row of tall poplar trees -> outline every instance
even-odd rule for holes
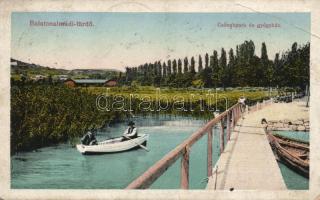
[[[196,61],[195,57],[180,59],[167,60],[166,62],[157,61],[153,63],[146,63],[137,67],[127,67],[125,77],[122,77],[122,82],[129,85],[135,83],[143,85],[164,86],[179,88],[194,86],[195,87],[215,88],[220,87],[224,88],[229,87],[243,87],[247,86],[270,87],[297,87],[304,88],[309,83],[309,59],[310,45],[309,43],[298,46],[296,42],[293,43],[291,48],[281,54],[277,53],[272,61],[268,56],[266,44],[263,42],[261,48],[261,53],[260,57],[255,55],[255,46],[254,42],[250,40],[236,46],[235,53],[232,48],[227,52],[223,47],[219,55],[215,49],[210,56],[207,52],[203,58],[200,54]],[[197,71],[196,68],[196,63],[197,62]]]

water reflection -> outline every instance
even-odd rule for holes
[[[124,188],[132,181],[140,175],[151,166],[202,126],[206,121],[189,117],[178,117],[165,115],[157,117],[153,116],[135,118],[134,120],[140,134],[149,134],[149,139],[147,145],[150,152],[141,149],[120,153],[86,156],[81,155],[77,150],[68,143],[58,145],[58,146],[42,148],[37,152],[32,152],[20,153],[11,157],[11,175],[12,179],[11,184],[12,188],[42,188],[86,189],[120,189]],[[199,141],[192,146],[190,156],[190,189],[204,189],[207,183],[202,180],[206,177],[207,169],[207,137],[202,137]],[[175,164],[168,169],[151,187],[153,189],[172,189],[179,188],[180,174],[180,159]],[[102,130],[98,131],[97,140],[103,140],[107,138],[120,136],[127,127],[126,123],[119,123],[110,126]],[[213,136],[213,160],[214,164],[218,160],[219,152],[219,130],[215,130]],[[300,180],[291,178],[295,175],[281,167],[286,180],[286,174],[290,175],[291,180],[298,181]]]

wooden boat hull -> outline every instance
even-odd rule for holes
[[[77,144],[76,147],[79,152],[83,154],[89,155],[90,154],[95,154],[114,153],[121,152],[130,150],[141,147],[138,145],[146,145],[149,135],[145,134],[141,135],[140,134],[137,138],[130,140],[122,141],[121,143],[121,137],[107,140],[100,142],[99,141],[97,145],[87,145]]]
[[[279,161],[282,162],[295,171],[300,174],[307,178],[309,178],[309,147],[307,143],[289,139],[278,135],[273,135],[269,133],[268,136],[269,141],[271,146]]]

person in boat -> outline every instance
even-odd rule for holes
[[[128,123],[128,127],[123,134],[122,139],[122,141],[133,139],[138,137],[138,135],[137,128],[133,126],[136,124],[132,121],[131,121]]]
[[[84,145],[97,145],[97,141],[95,137],[94,133],[93,133],[90,131],[88,131],[81,139],[81,143]]]

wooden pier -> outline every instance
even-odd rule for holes
[[[238,190],[284,190],[286,187],[274,155],[268,142],[266,134],[260,124],[261,119],[269,117],[261,115],[262,110],[257,110],[259,111],[251,112],[243,117],[237,124],[231,135],[232,135],[230,141],[213,169],[213,174],[210,178],[206,189],[213,190],[231,190],[229,191]],[[267,109],[272,109],[273,105],[270,105]]]
[[[259,109],[259,105],[252,107],[250,112],[245,115],[244,118],[238,121],[237,125],[231,134],[231,138],[226,148],[220,157],[212,171],[213,171],[212,175],[209,179],[206,189],[211,190],[281,190],[286,189],[281,173],[265,134],[263,128],[259,126],[262,118],[266,118],[268,120],[281,120],[286,119],[291,120],[295,120],[308,118],[309,113],[309,109],[305,107],[305,102],[301,101],[297,101],[290,103],[273,103],[262,109]]]
[[[152,166],[139,177],[128,185],[126,189],[146,189],[156,180],[171,166],[181,157],[181,162],[180,189],[189,189],[189,160],[190,150],[193,144],[197,142],[201,138],[205,135],[207,135],[207,175],[208,177],[212,176],[212,131],[215,125],[220,124],[220,127],[224,126],[226,120],[227,129],[226,130],[227,138],[229,139],[231,135],[231,131],[235,128],[237,122],[240,118],[240,104],[238,103],[233,106],[215,118],[210,121],[203,127],[194,133],[187,139],[167,154],[161,159]],[[224,140],[222,139],[220,142],[220,153],[222,153],[224,149]],[[222,138],[225,133],[221,127],[220,138]]]
[[[288,118],[290,118],[290,113],[295,113],[295,117],[303,115],[307,115],[302,105],[294,104],[273,104],[271,100],[258,103],[251,107],[247,107],[245,114],[241,114],[240,104],[236,104],[209,122],[157,162],[135,180],[128,185],[126,189],[146,189],[180,158],[181,159],[180,172],[180,189],[189,189],[189,158],[192,145],[207,134],[207,156],[207,173],[208,179],[207,190],[285,190],[286,186],[283,179],[278,165],[272,151],[263,128],[260,123],[262,118],[277,120],[278,118],[283,119],[284,114]],[[214,167],[212,161],[212,140],[220,140],[220,157]],[[219,126],[219,138],[213,138],[213,126]],[[223,139],[226,133],[227,144]]]

